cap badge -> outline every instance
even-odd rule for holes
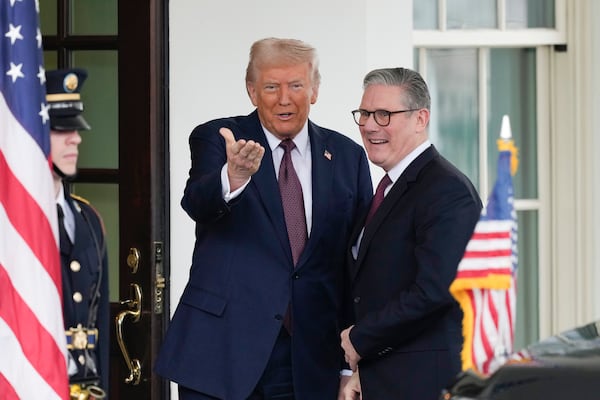
[[[78,85],[78,78],[76,74],[74,73],[70,73],[65,76],[65,77],[63,81],[63,87],[65,91],[66,92],[71,93],[75,91],[77,89]]]

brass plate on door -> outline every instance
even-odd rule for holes
[[[130,267],[132,274],[136,274],[139,267],[140,257],[140,253],[138,249],[132,247],[127,258],[127,265]]]

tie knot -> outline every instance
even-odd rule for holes
[[[285,153],[288,153],[296,147],[295,143],[290,139],[287,139],[280,142],[279,146],[283,148]]]
[[[372,200],[371,206],[366,218],[365,223],[365,227],[369,223],[382,202],[383,202],[385,189],[392,183],[390,177],[386,174],[381,180],[378,185],[374,196]]]
[[[383,192],[392,182],[388,174],[385,174],[384,176],[379,183],[377,188],[376,192]]]

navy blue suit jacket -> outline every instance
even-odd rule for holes
[[[367,160],[363,148],[347,137],[309,122],[308,128],[312,158],[312,188],[313,220],[309,239],[294,271],[278,186],[270,149],[255,110],[251,115],[215,120],[196,127],[190,137],[192,165],[181,205],[196,223],[196,239],[189,279],[172,320],[158,358],[156,370],[159,374],[184,386],[219,399],[244,400],[249,396],[261,376],[281,327],[288,303],[292,303],[293,327],[292,352],[294,385],[297,400],[331,400],[336,398],[342,359],[339,338],[345,252],[355,217],[364,213],[373,192]],[[228,203],[223,200],[220,173],[226,161],[225,142],[217,131],[222,127],[230,128],[237,139],[255,140],[266,149],[260,168],[240,196]]]
[[[449,292],[449,287],[455,276],[458,264],[479,218],[482,205],[479,197],[470,181],[431,146],[413,161],[394,184],[365,230],[356,260],[349,256],[350,293],[355,325],[350,334],[350,340],[363,359],[358,363],[363,400],[397,399],[410,400],[437,400],[441,390],[460,370],[460,352],[462,345],[462,311]],[[355,243],[364,223],[364,218],[355,227],[351,243]]]

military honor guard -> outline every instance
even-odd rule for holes
[[[68,370],[70,385],[71,399],[104,399],[108,391],[109,320],[108,270],[104,228],[101,217],[88,201],[71,193],[71,180],[77,172],[78,147],[82,140],[79,131],[91,128],[82,116],[83,106],[80,91],[88,73],[80,68],[46,71],[47,100],[51,125],[51,152],[60,236],[60,252],[62,268],[62,287],[65,330],[68,352]]]

